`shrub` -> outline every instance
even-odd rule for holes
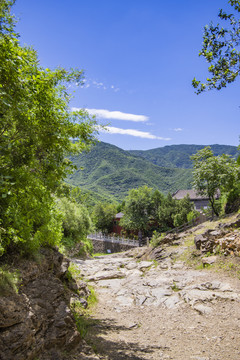
[[[20,274],[17,272],[12,272],[3,267],[1,267],[0,270],[0,296],[6,296],[13,293],[18,293],[18,285],[20,278]]]
[[[165,233],[158,233],[157,231],[153,231],[152,237],[150,241],[150,245],[153,247],[154,247],[158,246],[161,242],[161,240],[165,237]]]
[[[62,215],[64,238],[71,238],[76,243],[86,237],[91,228],[92,224],[89,214],[87,210],[83,205],[75,203],[70,200],[66,198],[60,198],[57,203],[60,211]]]

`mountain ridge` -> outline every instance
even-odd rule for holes
[[[189,157],[197,149],[205,147],[200,145],[170,145],[166,147],[140,151],[141,157],[138,150],[124,150],[114,145],[103,142],[99,142],[88,151],[76,156],[70,156],[72,163],[77,166],[78,170],[67,178],[66,182],[74,186],[79,186],[84,190],[96,193],[102,197],[111,200],[121,201],[127,194],[130,189],[145,185],[159,190],[164,193],[173,192],[179,189],[184,189],[191,188],[192,174],[192,170],[190,166],[191,161]],[[236,156],[238,149],[227,145],[213,145],[215,154],[220,154],[225,150]],[[165,166],[158,165],[163,163]]]
[[[177,145],[167,145],[163,147],[160,147],[147,150],[128,150],[129,153],[143,158],[151,162],[156,165],[165,167],[170,165],[171,167],[186,168],[192,168],[192,162],[190,156],[207,146],[210,146],[213,152],[214,156],[221,155],[224,153],[232,156],[235,158],[239,155],[239,151],[238,151],[236,146],[216,144],[208,145],[182,144]]]

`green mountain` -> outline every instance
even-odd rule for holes
[[[205,146],[201,145],[174,145],[143,151],[125,151],[113,145],[101,142],[94,145],[90,151],[79,155],[70,157],[74,165],[79,169],[67,178],[66,182],[75,186],[79,186],[84,191],[89,191],[93,198],[102,199],[115,200],[122,201],[130,189],[145,185],[159,190],[164,193],[173,192],[179,189],[186,189],[191,188],[192,175],[191,171],[192,163],[189,157]],[[224,153],[229,154],[236,157],[238,153],[237,148],[233,146],[221,145],[210,145],[215,155],[220,155]]]
[[[153,164],[149,161],[117,147],[103,142],[96,144],[89,152],[70,157],[73,164],[77,166],[78,170],[67,178],[66,182],[75,186],[79,186],[84,190],[88,190],[91,192],[95,192],[108,199],[117,200],[121,201],[127,194],[129,189],[136,188],[145,185],[161,191],[165,193],[169,192],[173,192],[180,188],[191,188],[191,170],[179,169],[171,167],[160,167]]]
[[[131,154],[143,158],[158,166],[165,167],[183,168],[187,169],[192,168],[192,162],[190,156],[194,154],[199,150],[203,148],[208,145],[172,145],[153,149],[144,151],[140,150],[133,150],[128,152]],[[230,155],[236,158],[239,154],[239,152],[235,146],[214,144],[210,146],[215,156],[226,154]]]

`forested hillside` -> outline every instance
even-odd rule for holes
[[[130,189],[145,185],[159,190],[165,193],[172,192],[180,188],[187,188],[191,187],[191,170],[162,167],[156,166],[149,161],[136,156],[115,146],[102,142],[95,145],[90,152],[81,154],[80,156],[72,156],[71,159],[78,168],[76,172],[68,177],[67,182],[73,185],[79,186],[83,189],[93,191],[112,199],[122,200],[126,195]]]
[[[96,193],[97,197],[105,198],[111,200],[122,200],[126,195],[130,189],[145,185],[159,190],[164,193],[173,192],[180,188],[184,189],[191,188],[192,176],[192,163],[190,156],[205,146],[203,145],[174,145],[143,151],[126,151],[107,143],[99,142],[88,152],[76,156],[72,156],[71,159],[78,169],[75,173],[69,176],[66,182],[76,186],[80,186],[83,190],[87,190]],[[210,145],[215,155],[220,155],[225,153],[236,157],[238,152],[236,147],[224,145]]]
[[[192,162],[190,156],[194,154],[198,151],[207,145],[171,145],[169,146],[161,147],[144,151],[140,150],[135,150],[129,151],[130,154],[138,156],[143,158],[151,162],[156,165],[164,167],[185,168],[187,169],[192,168]],[[239,153],[236,146],[213,144],[215,145],[210,145],[214,155],[215,156],[226,154],[230,155],[236,158]]]

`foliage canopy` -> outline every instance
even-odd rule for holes
[[[99,202],[94,206],[92,214],[93,221],[95,226],[96,230],[101,231],[104,233],[111,233],[113,229],[113,221],[115,216],[117,212],[117,208],[115,204]]]
[[[209,146],[204,148],[191,157],[194,163],[193,179],[193,185],[198,191],[202,195],[206,195],[209,199],[213,213],[218,216],[219,214],[219,209],[217,205],[217,195],[219,191],[222,193],[231,191],[239,181],[239,167],[234,159],[229,156],[224,154],[221,156],[214,156]]]
[[[1,214],[0,227],[0,254],[11,245],[21,244],[27,248],[36,248],[42,244],[54,244],[61,239],[61,220],[55,206],[54,197],[57,193],[62,180],[72,168],[69,160],[66,159],[66,154],[79,152],[89,146],[95,136],[95,120],[90,118],[85,111],[70,112],[68,105],[71,97],[67,89],[71,82],[81,84],[83,77],[82,71],[72,69],[68,71],[62,68],[58,68],[54,70],[44,69],[39,65],[36,51],[31,48],[20,45],[18,35],[14,31],[14,19],[9,12],[14,1],[2,0],[0,7],[0,165],[0,210]]]
[[[232,6],[235,11],[236,15],[227,13],[221,9],[218,15],[219,18],[227,23],[227,27],[220,26],[219,24],[215,25],[212,22],[210,25],[206,25],[204,29],[203,44],[201,51],[199,52],[199,56],[203,56],[210,65],[208,69],[210,77],[206,79],[206,83],[202,83],[194,78],[192,82],[197,94],[201,93],[207,89],[215,89],[219,90],[227,86],[227,84],[235,81],[239,74],[240,70],[240,20],[237,16],[240,12],[240,1],[236,0],[231,0],[227,2]]]
[[[146,235],[153,232],[154,230],[163,231],[182,225],[187,222],[187,214],[192,211],[192,204],[188,196],[181,200],[174,200],[170,192],[166,197],[157,190],[144,186],[137,189],[130,190],[128,195],[125,200],[125,204],[123,210],[124,216],[119,223],[127,230],[138,232],[139,230]]]

